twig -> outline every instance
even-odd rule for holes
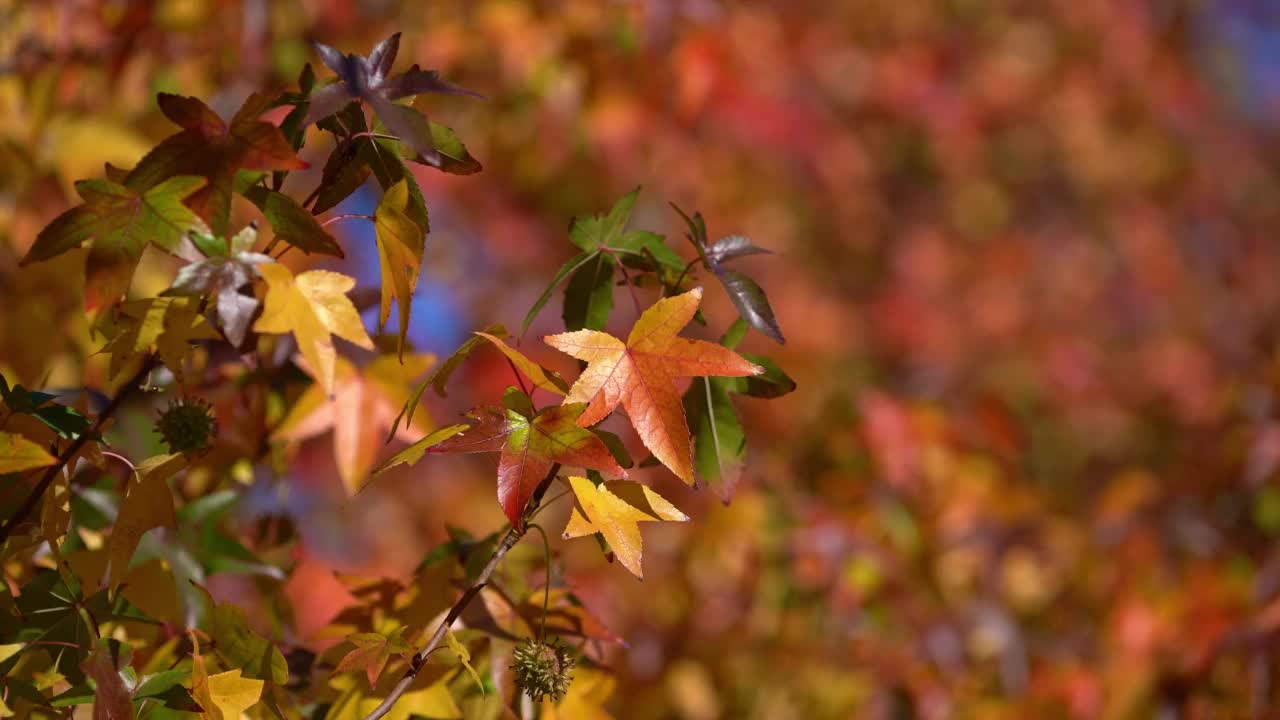
[[[449,629],[469,604],[487,584],[502,559],[519,541],[528,529],[527,524],[523,531],[512,527],[501,540],[483,570],[450,609],[446,616],[423,648],[413,656],[404,675],[396,684],[383,702],[366,716],[364,720],[378,720],[388,714],[395,704],[408,690],[425,664],[427,657],[444,639]],[[561,465],[556,463],[539,485],[530,502],[530,511],[535,510],[549,486],[559,472]]]
[[[623,282],[627,287],[637,314],[642,314],[642,307],[634,287],[631,282],[625,267],[620,259],[612,248],[602,245],[599,249],[613,259],[618,267],[623,278]]]
[[[122,385],[115,396],[99,416],[91,428],[77,436],[58,458],[56,463],[49,468],[16,512],[0,528],[0,547],[6,542],[15,527],[25,521],[58,474],[90,439],[98,436],[104,424],[117,411],[124,401],[150,372],[156,363],[156,357],[153,355],[148,357],[135,375]]]

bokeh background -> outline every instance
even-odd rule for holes
[[[0,2],[0,366],[29,385],[104,386],[103,362],[81,360],[89,339],[79,301],[53,282],[74,265],[15,266],[41,226],[75,201],[71,181],[100,174],[104,161],[128,167],[171,128],[153,105],[157,90],[201,96],[227,117],[252,90],[293,83],[317,40],[362,53],[394,30],[404,32],[400,66],[417,62],[487,96],[484,102],[438,95],[418,104],[456,130],[485,171],[465,177],[419,172],[433,226],[411,334],[416,347],[445,356],[472,330],[498,320],[513,328],[572,249],[565,240],[571,217],[605,211],[617,196],[643,185],[632,226],[665,232],[685,258],[693,255],[669,202],[704,213],[713,238],[742,233],[777,253],[745,261],[769,294],[788,341],[782,348],[753,333],[744,349],[773,355],[800,386],[779,401],[739,400],[750,447],[746,476],[731,504],[685,488],[659,468],[643,476],[695,520],[645,528],[645,582],[602,559],[594,543],[553,541],[567,582],[627,645],[605,651],[619,683],[607,709],[616,718],[1270,717],[1280,700],[1276,634],[1280,626],[1280,415],[1276,348],[1280,324],[1280,6],[1266,0],[846,0],[842,2],[249,0]],[[451,525],[483,535],[501,526],[489,457],[434,458],[345,499],[327,435],[304,443],[287,478],[260,478],[247,488],[240,520],[281,513],[295,521],[306,557],[344,573],[406,575]],[[450,421],[471,402],[497,400],[510,376],[497,354],[480,354],[456,378],[448,399],[427,401],[436,421]],[[339,223],[350,258],[336,267],[359,278],[371,322],[378,279],[370,227]],[[559,329],[558,298],[540,316],[522,346],[537,359],[571,370],[536,338]],[[733,319],[732,306],[715,296],[707,311],[714,329]],[[380,192],[371,184],[343,208],[366,213]],[[161,262],[138,282],[157,290],[171,277]],[[123,419],[119,434],[144,434],[147,418]],[[635,318],[620,294],[615,330]],[[240,581],[231,573],[210,583],[228,593]],[[303,157],[322,162],[326,148],[319,138]]]

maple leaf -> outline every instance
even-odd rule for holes
[[[257,235],[256,226],[250,225],[232,238],[228,247],[215,242],[211,247],[224,249],[198,261],[182,267],[166,295],[193,296],[213,296],[215,314],[227,339],[237,348],[243,344],[253,315],[261,304],[254,295],[246,295],[240,291],[260,275],[258,265],[274,262],[270,256],[252,251]]]
[[[534,387],[562,396],[568,391],[568,385],[556,372],[547,370],[504,342],[500,337],[483,331],[475,331],[474,334],[488,341],[504,354],[516,369],[529,378]]]
[[[221,602],[212,608],[212,622],[211,635],[216,653],[226,666],[240,669],[246,677],[277,683],[285,683],[289,674],[284,656],[274,644],[249,627],[247,616],[243,609],[228,602]]]
[[[690,519],[649,487],[634,483],[616,483],[610,486],[596,485],[584,477],[569,477],[570,484],[581,510],[577,506],[573,510],[562,536],[568,539],[600,533],[622,564],[638,578],[643,578],[641,565],[642,555],[642,540],[637,523],[662,520],[682,522]]]
[[[0,432],[0,474],[14,473],[47,466],[57,462],[56,458],[39,444],[21,435],[7,432]]]
[[[355,495],[367,481],[383,436],[406,401],[412,381],[426,372],[435,361],[435,356],[428,354],[409,354],[400,359],[393,355],[379,356],[360,372],[345,358],[336,358],[334,371],[337,388],[331,398],[318,381],[304,392],[275,433],[276,437],[298,441],[332,429],[334,433],[334,452],[339,474],[348,493]],[[393,435],[407,441],[412,440],[411,427],[407,425]],[[417,430],[429,430],[430,420],[425,418],[417,424]],[[304,369],[315,377],[314,365],[305,362]]]
[[[405,629],[402,625],[389,634],[375,633],[357,633],[346,636],[346,640],[356,647],[342,658],[334,670],[334,674],[363,669],[366,673],[370,689],[375,687],[378,679],[392,655],[411,657],[416,650],[402,636]]]
[[[244,677],[240,669],[235,669],[211,676],[208,675],[202,658],[196,655],[192,675],[192,695],[203,710],[203,717],[209,720],[236,720],[242,716],[244,712],[258,703],[265,685],[265,680]]]
[[[559,395],[564,395],[568,387],[559,374],[549,371],[530,360],[521,353],[508,345],[501,339],[509,334],[503,325],[495,323],[480,331],[475,331],[472,337],[465,341],[432,372],[416,390],[402,412],[401,417],[410,421],[422,395],[430,385],[440,397],[447,397],[446,386],[450,377],[473,352],[487,340],[502,352],[516,368],[529,377],[535,386]],[[400,419],[398,417],[392,428],[398,427]],[[415,463],[420,454],[409,461]]]
[[[130,561],[143,535],[155,527],[177,528],[177,524],[172,495],[166,480],[187,465],[187,458],[180,453],[150,458],[138,466],[136,477],[129,485],[120,506],[120,511],[108,542],[108,562],[109,584],[113,587],[119,584],[128,572]]]
[[[336,205],[362,184],[369,171],[373,173],[384,192],[403,180],[408,185],[409,205],[406,212],[425,233],[429,232],[429,217],[420,188],[405,162],[405,147],[403,143],[386,137],[373,137],[379,127],[369,125],[359,105],[351,102],[337,114],[318,123],[341,139],[327,162],[319,185],[315,191],[316,197],[313,212],[319,213]]]
[[[583,251],[562,266],[542,294],[531,307],[522,323],[522,333],[526,331],[533,320],[550,299],[556,287],[568,277],[562,316],[567,330],[602,329],[613,306],[613,280],[617,257],[628,258],[628,264],[640,260],[646,269],[659,269],[648,265],[651,258],[660,267],[672,268],[678,273],[684,268],[684,261],[666,245],[662,235],[646,231],[626,229],[640,191],[639,186],[617,201],[607,214],[575,218],[570,228],[570,241]]]
[[[617,682],[615,676],[604,670],[587,667],[579,667],[575,672],[573,682],[564,698],[557,703],[551,698],[544,698],[541,703],[541,712],[539,716],[543,720],[613,720],[613,716],[605,708],[614,692]]]
[[[400,33],[395,33],[377,45],[368,57],[352,54],[345,55],[328,45],[315,42],[315,47],[325,65],[338,75],[339,80],[314,92],[310,99],[310,107],[303,124],[314,122],[335,113],[353,99],[368,103],[385,126],[418,154],[439,163],[439,156],[427,118],[412,108],[395,104],[393,100],[429,92],[482,97],[478,94],[443,80],[436,71],[422,71],[415,65],[406,72],[393,76],[389,75],[399,49]]]
[[[485,692],[484,685],[479,675],[471,663],[471,655],[467,647],[460,642],[451,630],[446,630],[446,640],[448,649],[454,653],[460,663],[469,674],[483,695]]]
[[[275,263],[259,266],[259,271],[268,284],[264,311],[253,326],[256,332],[278,334],[293,333],[302,355],[314,371],[314,377],[327,394],[333,392],[336,356],[331,334],[345,339],[362,348],[372,350],[374,345],[367,334],[356,310],[345,294],[355,286],[355,280],[348,276],[324,270],[307,271],[296,276],[284,265]]]
[[[566,403],[589,403],[577,422],[583,427],[598,423],[621,403],[644,444],[657,459],[688,484],[693,485],[690,434],[674,378],[696,376],[723,376],[738,377],[759,374],[764,370],[721,345],[676,336],[695,314],[702,296],[701,287],[680,295],[660,300],[639,316],[625,344],[606,332],[583,330],[544,337],[546,343],[589,364],[564,398]]]
[[[77,181],[76,188],[84,203],[61,214],[40,232],[20,265],[51,259],[92,240],[86,263],[86,306],[90,309],[115,302],[127,293],[135,268],[148,242],[169,253],[181,254],[181,244],[186,232],[205,230],[200,218],[182,202],[206,184],[201,177],[182,176],[167,178],[140,191],[132,183],[128,186],[102,179]]]
[[[114,378],[131,361],[154,348],[162,361],[181,383],[183,376],[183,361],[189,351],[191,341],[218,338],[217,333],[199,313],[201,299],[194,297],[157,297],[123,303],[119,316],[104,323],[101,327],[111,338],[102,350],[110,354],[109,375]]]
[[[381,294],[379,318],[379,327],[383,327],[389,316],[392,299],[397,302],[399,316],[399,349],[402,354],[409,324],[412,296],[417,284],[425,245],[425,234],[407,213],[410,201],[407,179],[402,179],[385,192],[374,213],[375,233],[381,271]]]
[[[259,186],[253,186],[244,191],[245,196],[260,209],[271,224],[275,237],[308,254],[315,253],[341,258],[346,257],[340,244],[308,210],[288,195]]]
[[[725,261],[751,255],[773,253],[755,245],[746,237],[734,235],[725,237],[713,243],[708,242],[705,223],[700,213],[690,217],[679,208],[672,205],[685,221],[688,228],[688,239],[698,251],[704,266],[717,277],[740,315],[750,326],[780,344],[785,344],[785,339],[764,291],[752,278],[743,273],[723,266]]]
[[[257,118],[271,106],[271,98],[258,92],[250,96],[228,124],[199,99],[160,92],[156,98],[163,115],[184,129],[163,141],[144,157],[129,175],[126,184],[136,188],[149,188],[175,175],[194,175],[208,179],[208,185],[192,196],[189,203],[210,225],[215,235],[224,235],[229,217],[236,172],[240,170],[279,171],[307,168],[308,164],[297,157],[293,148],[277,126]]]
[[[81,669],[87,677],[92,678],[95,684],[95,694],[93,712],[93,720],[133,720],[134,716],[131,694],[117,666],[116,654],[107,640],[99,640],[88,656],[81,664]],[[128,668],[128,657],[122,657],[122,664]]]
[[[566,404],[545,409],[531,420],[515,411],[486,406],[473,410],[471,416],[476,420],[471,427],[430,448],[429,453],[461,453],[497,451],[501,453],[498,469],[498,499],[507,517],[515,528],[522,528],[522,513],[538,486],[555,463],[592,469],[618,477],[627,476],[598,436],[580,426],[578,421],[586,406],[581,404]]]
[[[730,500],[741,476],[746,450],[746,435],[729,396],[736,394],[765,398],[776,398],[793,391],[796,383],[771,360],[762,356],[743,355],[764,369],[762,374],[744,378],[707,377],[695,379],[682,399],[687,419],[693,429],[694,445],[694,464],[698,476],[704,481],[718,486],[722,498],[726,503]],[[720,344],[734,350],[745,334],[748,326],[745,320],[738,318],[720,339]]]

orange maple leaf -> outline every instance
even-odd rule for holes
[[[565,397],[565,403],[588,402],[587,408],[578,419],[578,424],[585,427],[601,421],[621,403],[645,446],[671,471],[691,486],[694,482],[691,438],[675,377],[759,375],[764,370],[721,345],[676,336],[697,311],[703,293],[700,287],[683,294],[657,301],[638,318],[625,344],[610,334],[592,330],[583,330],[544,337],[545,343],[589,364]]]
[[[314,384],[300,397],[274,434],[279,438],[296,441],[317,435],[330,429],[334,431],[334,452],[339,474],[348,493],[355,494],[366,483],[387,430],[406,401],[413,380],[424,373],[435,361],[435,355],[409,353],[404,356],[403,365],[395,355],[384,355],[376,358],[360,372],[342,356],[335,357],[335,392],[331,398],[320,382]],[[416,439],[417,433],[430,429],[430,419],[421,412],[412,425],[400,429],[394,437],[409,441]],[[316,369],[307,362],[302,362],[304,369],[316,378]]]

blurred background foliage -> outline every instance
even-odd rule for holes
[[[678,237],[683,230],[667,202],[703,211],[714,237],[740,232],[779,254],[745,261],[769,294],[789,342],[781,350],[754,333],[743,349],[770,352],[800,385],[795,393],[769,404],[740,399],[750,450],[744,481],[731,504],[682,486],[660,470],[640,471],[695,522],[646,528],[646,580],[640,584],[586,543],[562,544],[564,580],[627,646],[601,650],[616,675],[607,713],[619,718],[1265,717],[1280,701],[1275,635],[1280,626],[1279,281],[1280,11],[1264,0],[1107,0],[583,1],[215,0],[3,2],[0,15],[0,370],[31,387],[103,387],[106,373],[72,283],[78,256],[16,270],[39,228],[74,202],[73,180],[101,175],[104,161],[128,168],[170,129],[153,102],[157,90],[200,96],[225,117],[253,90],[293,83],[317,40],[359,53],[395,30],[405,33],[401,56],[487,95],[487,102],[431,99],[432,118],[456,129],[485,171],[466,177],[419,173],[433,224],[411,332],[415,348],[446,355],[472,330],[497,320],[514,327],[571,249],[564,240],[570,217],[605,211],[620,194],[644,185],[632,224]],[[406,575],[453,525],[483,536],[501,524],[489,460],[441,456],[380,480],[350,502],[342,494],[328,435],[304,443],[286,479],[242,477],[241,526],[288,520],[309,563],[344,573]],[[451,421],[469,400],[497,400],[508,381],[506,363],[490,352],[457,376],[458,390],[429,407],[437,422]],[[376,322],[376,257],[360,223],[339,223],[350,257],[332,266],[361,278],[360,307]],[[212,591],[252,607],[260,589],[235,569],[207,578]],[[114,428],[117,443],[146,447],[151,416],[140,413]],[[137,286],[158,293],[173,275],[160,256],[144,260]],[[348,202],[365,213],[377,199],[373,185]],[[732,318],[727,300],[709,296],[709,317]],[[560,329],[547,310],[528,337]],[[223,430],[235,437],[235,409],[222,401]],[[555,364],[555,353],[526,342],[536,359]],[[621,302],[614,323],[627,328],[631,309]],[[294,597],[317,591],[294,577]]]

